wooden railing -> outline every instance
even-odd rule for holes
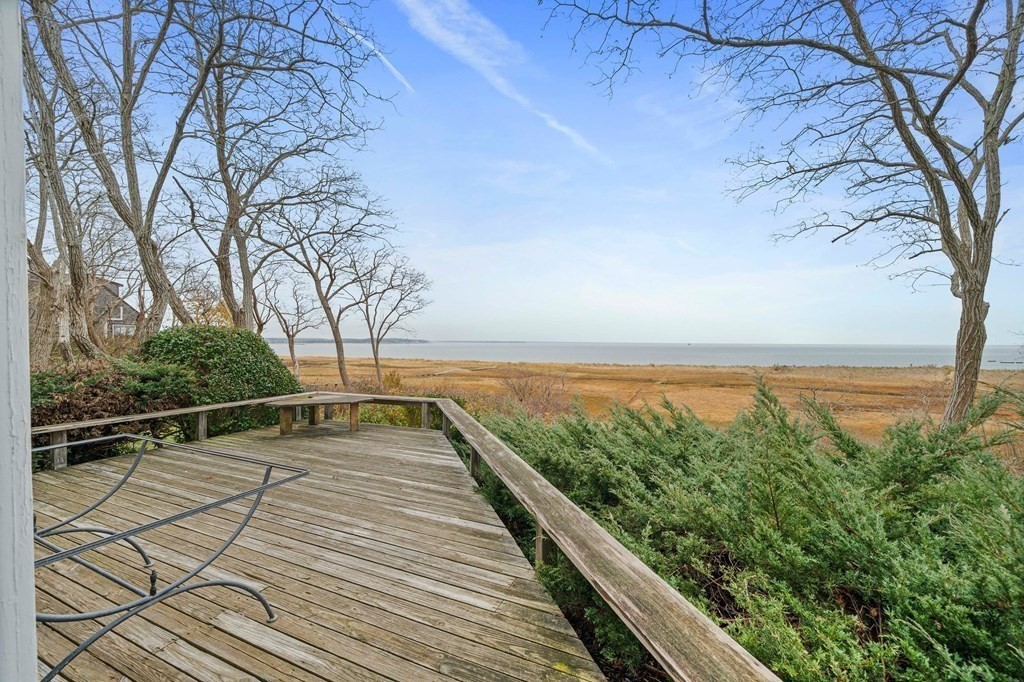
[[[68,436],[70,432],[127,423],[195,415],[196,419],[195,430],[197,440],[204,440],[207,436],[208,414],[213,411],[266,404],[287,396],[274,396],[270,397],[173,409],[140,414],[126,415],[75,422],[38,426],[34,426],[31,431],[32,436],[49,435],[51,445],[60,445],[68,442]],[[67,466],[67,448],[52,449],[52,469],[60,469]]]
[[[477,478],[483,461],[536,520],[536,561],[543,563],[554,546],[574,565],[674,680],[714,682],[779,680],[776,676],[734,640],[515,453],[451,399],[371,395],[368,403],[381,405],[420,406],[422,428],[429,428],[432,409],[437,408],[442,416],[442,432],[450,439],[455,429],[470,446],[470,473]],[[210,411],[268,403],[286,396],[259,399],[33,428],[33,435],[48,433],[66,443],[68,432],[86,428],[193,414],[197,415],[197,426]],[[205,430],[197,429],[197,437],[205,437]]]

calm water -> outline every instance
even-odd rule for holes
[[[382,348],[383,357],[402,359],[473,360],[500,362],[553,362],[560,363],[663,364],[765,366],[777,365],[894,366],[948,365],[953,363],[953,348],[948,346],[870,345],[758,345],[736,344],[641,344],[619,343],[525,343],[431,342],[404,344],[385,344]],[[990,346],[986,350],[984,367],[990,369],[1024,369],[1024,354],[1019,346]],[[301,356],[334,356],[333,344],[325,343],[303,343],[296,347]],[[346,343],[346,354],[351,357],[370,357],[370,346],[364,343]],[[282,356],[288,353],[285,344],[271,344]]]

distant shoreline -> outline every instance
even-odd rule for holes
[[[816,367],[941,367],[952,365],[955,357],[953,346],[929,345],[821,345],[693,344],[635,344],[585,343],[408,341],[396,339],[382,345],[381,356],[394,360],[405,360],[512,363],[522,362],[535,363],[653,366]],[[1024,353],[1019,346],[990,345],[986,350],[982,366],[987,369],[1024,369]],[[333,343],[318,342],[311,339],[297,347],[297,353],[304,357],[323,357],[334,355]],[[346,340],[346,356],[354,358],[371,356],[369,344]],[[271,340],[272,346],[278,353],[287,354],[285,344]]]
[[[837,365],[781,364],[770,365],[758,364],[733,364],[647,363],[583,362],[532,361],[513,360],[509,361],[493,361],[470,358],[441,359],[417,357],[390,358],[381,357],[384,364],[399,362],[405,363],[444,364],[489,364],[494,367],[501,366],[528,365],[541,367],[586,368],[630,368],[695,370],[719,370],[734,371],[738,370],[769,371],[820,370],[879,371],[952,371],[953,364],[887,365]],[[1001,364],[995,363],[982,367],[982,372],[1024,372],[1024,360]],[[301,355],[299,363],[334,363],[337,359],[331,355]],[[372,359],[364,356],[347,356],[346,361],[358,364]],[[281,358],[286,358],[288,354],[282,354]]]
[[[417,339],[390,339],[386,338],[381,341],[381,345],[400,344],[427,344],[432,342],[427,340]],[[319,344],[334,344],[334,340],[329,338],[313,338],[309,339],[297,338],[295,341],[296,345]],[[370,344],[370,338],[343,338],[343,343],[348,344]],[[287,339],[283,337],[263,337],[268,344],[287,344]]]

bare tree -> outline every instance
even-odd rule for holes
[[[352,290],[367,329],[376,371],[378,385],[383,387],[383,375],[380,357],[380,345],[389,334],[396,330],[406,330],[405,323],[412,317],[423,311],[430,302],[425,296],[432,284],[425,274],[412,268],[407,257],[393,252],[388,248],[363,255],[364,263],[353,262],[351,270],[358,273],[356,287]]]
[[[325,321],[323,312],[317,300],[309,294],[302,282],[293,275],[282,274],[279,268],[264,272],[260,284],[260,298],[279,325],[286,338],[294,377],[298,380],[300,376],[300,368],[295,347],[297,336],[304,331],[319,328]],[[286,289],[286,293],[282,294],[281,288]]]
[[[372,250],[393,227],[390,222],[391,216],[381,205],[379,199],[368,194],[358,176],[335,169],[321,169],[321,180],[316,193],[316,200],[298,201],[278,208],[259,225],[259,238],[271,248],[271,253],[287,259],[300,271],[309,276],[316,299],[322,310],[334,341],[340,378],[346,389],[352,385],[347,369],[341,324],[345,316],[360,305],[359,296],[353,296],[362,274],[352,264],[366,262],[364,251]]]
[[[373,55],[367,48],[367,28],[358,24],[358,3],[337,1],[285,0],[269,5],[262,0],[223,0],[241,19],[224,28],[200,15],[187,26],[195,45],[180,54],[186,74],[201,68],[204,58],[221,43],[220,56],[199,96],[195,129],[188,134],[198,143],[188,161],[176,165],[185,182],[178,184],[187,198],[189,222],[214,260],[223,299],[236,326],[252,329],[255,325],[254,287],[258,255],[250,253],[256,227],[265,213],[289,198],[291,188],[274,181],[281,172],[331,161],[344,147],[359,148],[373,125],[360,114],[370,94],[358,82],[359,71]]]
[[[847,206],[814,214],[798,222],[795,233],[835,230],[834,242],[871,232],[887,240],[879,263],[912,262],[904,271],[914,277],[937,275],[947,278],[961,309],[953,383],[943,421],[961,420],[974,399],[986,338],[986,288],[993,257],[993,238],[1004,217],[1002,149],[1014,141],[1023,115],[1015,93],[1024,21],[1024,2],[998,4],[977,0],[941,4],[892,1],[861,3],[845,0],[779,3],[739,0],[716,3],[701,0],[689,8],[656,0],[550,0],[556,14],[571,17],[605,71],[609,84],[628,73],[651,40],[656,54],[677,63],[691,56],[704,60],[704,74],[731,83],[746,98],[752,118],[770,117],[784,133],[778,155],[758,149],[739,161],[744,171],[738,189],[741,196],[760,190],[778,191],[782,209],[820,189],[844,190]]]
[[[220,297],[215,278],[203,264],[191,262],[178,273],[173,282],[177,292],[196,324],[216,326],[232,326],[233,322],[230,314]]]
[[[188,95],[176,103],[175,126],[160,150],[145,139],[144,106],[150,97],[160,94],[162,107],[172,102],[152,80],[166,76],[168,69],[165,60],[169,46],[178,39],[180,19],[178,2],[150,0],[136,3],[123,2],[118,8],[99,7],[90,2],[53,4],[47,0],[28,0],[31,24],[37,35],[104,188],[111,206],[133,235],[152,300],[145,325],[150,333],[160,327],[169,305],[179,320],[192,321],[191,315],[174,290],[159,255],[159,247],[154,238],[156,216],[163,189],[184,136],[185,127],[217,57],[221,44],[214,44],[190,79]],[[116,111],[117,136],[114,141],[103,138],[101,122],[95,118],[96,102],[107,104]],[[143,178],[153,177],[147,191]],[[221,16],[220,28],[229,20]]]
[[[23,27],[22,44],[25,89],[27,96],[26,128],[28,160],[38,176],[38,191],[36,195],[37,223],[34,236],[28,242],[30,269],[34,294],[33,319],[36,336],[30,365],[35,368],[45,368],[55,343],[65,361],[72,361],[75,349],[86,357],[96,357],[102,354],[93,328],[90,302],[91,278],[87,268],[82,226],[84,213],[79,203],[82,197],[81,184],[73,182],[82,175],[68,166],[78,162],[75,144],[80,138],[71,134],[71,143],[60,144],[66,137],[57,127],[59,98],[56,88],[47,89],[28,34]],[[53,228],[50,234],[59,255],[52,264],[46,260],[47,224]],[[72,183],[70,192],[66,182],[70,176]]]

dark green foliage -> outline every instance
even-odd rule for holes
[[[148,361],[177,365],[193,373],[196,379],[192,394],[193,404],[209,404],[238,401],[301,392],[301,386],[265,341],[252,331],[216,326],[189,325],[165,330],[148,339],[141,348],[141,356]],[[210,435],[274,424],[277,418],[275,409],[269,408],[245,408],[211,414],[209,421]],[[183,420],[182,426],[187,432],[192,422]]]
[[[32,424],[36,426],[99,419],[128,414],[142,413],[186,407],[193,404],[194,375],[186,370],[173,365],[139,362],[125,359],[95,361],[31,375]],[[156,419],[74,432],[72,439],[79,440],[117,433],[147,433],[160,437],[172,436],[178,427],[174,424]],[[71,462],[80,461],[82,454],[72,450]],[[33,445],[48,445],[48,439],[40,438]],[[45,461],[33,462],[38,469]]]
[[[250,331],[218,326],[188,325],[162,331],[146,341],[141,347],[141,356],[146,360],[178,365],[191,371],[197,376],[196,404],[228,402],[273,395],[281,395],[299,392],[302,388],[280,359],[261,337]]]
[[[31,384],[32,422],[34,426],[73,422],[295,393],[302,388],[261,337],[251,332],[219,327],[189,326],[160,332],[144,344],[139,358],[96,361],[33,375]],[[164,438],[194,438],[195,416],[129,423],[70,433],[71,441],[118,433],[142,433]],[[213,435],[277,423],[277,410],[260,407],[216,411],[209,414],[209,434]],[[110,449],[83,451],[71,450],[71,463],[112,454]],[[34,443],[37,447],[48,443],[41,437]]]
[[[891,427],[881,445],[863,444],[843,431],[827,408],[808,402],[809,422],[795,420],[767,389],[759,389],[754,407],[722,431],[667,403],[663,412],[619,408],[604,422],[578,413],[549,424],[523,416],[489,416],[484,424],[781,677],[792,680],[1024,680],[1024,481],[1008,473],[991,451],[1005,436],[986,436],[981,427],[999,403],[984,399],[962,424],[942,428],[920,422],[900,422]],[[638,670],[648,656],[581,577],[563,561],[542,570],[542,577],[566,612],[584,617],[605,657]],[[531,520],[494,476],[485,471],[483,489],[526,549],[533,530]]]

